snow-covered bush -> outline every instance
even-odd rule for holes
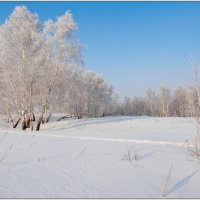
[[[171,181],[173,167],[173,163],[172,163],[169,169],[166,173],[163,180],[162,185],[161,193],[162,197],[165,197],[163,198],[167,197],[168,191],[169,193],[169,188]]]

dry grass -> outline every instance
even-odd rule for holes
[[[121,160],[128,160],[130,162],[134,160],[137,161],[138,160],[138,156],[135,148],[135,145],[130,145],[132,146],[128,146],[126,151],[123,155]]]
[[[191,156],[195,158],[200,161],[200,129],[198,128],[196,136],[194,139],[194,142],[192,143],[190,143],[189,140],[186,146],[186,148],[190,155]]]
[[[173,167],[173,163],[172,163],[169,169],[165,175],[162,183],[162,196],[164,199],[167,195],[169,191],[169,188],[171,180]]]

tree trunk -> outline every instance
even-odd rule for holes
[[[31,131],[33,131],[33,126],[32,119],[30,125]]]
[[[40,126],[43,119],[46,107],[48,103],[49,97],[50,94],[55,82],[56,78],[58,74],[58,67],[57,67],[54,73],[53,78],[48,87],[47,92],[45,99],[43,106],[42,104],[41,113],[36,127],[36,131],[39,131],[40,130]]]
[[[48,123],[52,115],[52,111],[48,116],[46,120],[46,123]]]
[[[20,118],[22,126],[22,130],[26,130],[27,126],[26,128],[26,125],[25,112],[23,111],[22,110]]]
[[[45,122],[45,117],[43,116],[41,123],[44,124]]]
[[[43,116],[40,116],[40,117],[37,124],[36,129],[36,131],[39,131],[40,130],[40,126],[42,121]]]
[[[22,130],[26,130],[26,123],[24,119],[22,122]]]
[[[31,120],[30,116],[28,116],[26,120],[26,127],[29,128],[30,128]]]
[[[16,128],[20,121],[20,116],[19,118],[15,124],[13,124],[13,128]]]
[[[32,115],[32,121],[35,121],[35,116],[33,112]]]

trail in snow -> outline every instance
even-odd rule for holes
[[[124,139],[116,138],[118,139],[110,138],[106,138],[92,137],[88,137],[72,136],[58,135],[50,134],[46,134],[38,133],[37,135],[52,137],[61,138],[71,139],[80,140],[93,140],[98,141],[115,142],[123,142],[128,143],[126,142],[131,143],[144,144],[167,145],[178,146],[182,146],[185,144],[183,143],[175,142],[159,141],[146,140],[132,139]]]

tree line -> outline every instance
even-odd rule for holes
[[[176,89],[172,92],[169,88],[163,86],[159,88],[157,93],[153,90],[151,88],[147,89],[145,97],[125,97],[124,101],[119,105],[119,113],[123,115],[139,115],[137,116],[143,115],[163,117],[169,117],[167,116],[178,117],[197,117],[199,114],[200,92],[199,94],[200,88],[197,86],[181,86]]]

